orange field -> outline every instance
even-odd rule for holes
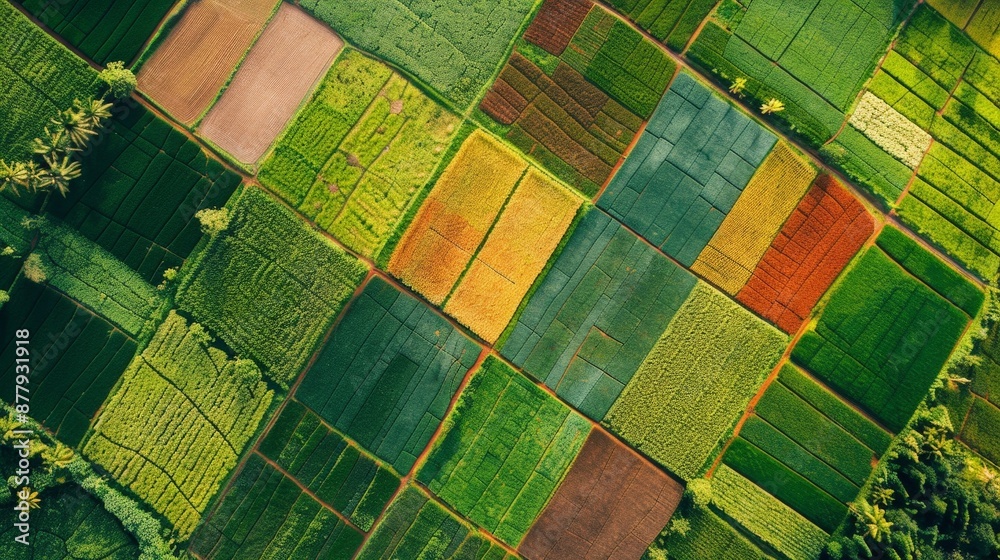
[[[435,304],[441,304],[450,292],[487,234],[510,194],[527,168],[527,163],[519,156],[493,138],[478,130],[470,135],[441,176],[390,259],[387,270]]]
[[[278,2],[274,0],[202,0],[191,4],[166,39],[140,70],[137,77],[139,89],[182,123],[193,124],[209,106],[226,83],[264,25]]]
[[[266,151],[286,125],[342,47],[344,42],[325,25],[292,4],[282,3],[277,13],[267,26],[239,69],[230,85],[200,125],[200,133],[244,163],[255,163]]]
[[[532,167],[520,183],[486,241],[444,309],[487,341],[495,342],[503,331],[530,286],[542,269],[572,221],[581,201],[556,182]]]

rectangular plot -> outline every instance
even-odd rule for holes
[[[497,359],[490,357],[473,377],[446,421],[445,431],[437,440],[426,462],[418,472],[417,479],[443,500],[509,545],[516,546],[527,532],[569,467],[591,428],[587,421],[548,395]]]
[[[429,308],[377,277],[371,280],[343,318],[296,392],[296,397],[371,452],[390,463],[400,474],[409,472],[418,456],[430,441],[431,435],[443,419],[449,403],[466,373],[474,364],[480,352],[480,348]]]
[[[220,502],[214,513],[191,542],[191,548],[204,558],[222,560],[264,557],[274,555],[291,554],[296,558],[325,558],[346,560],[352,558],[364,539],[364,535],[344,522],[301,490],[287,478],[257,455],[251,455],[229,491]]]
[[[686,266],[691,266],[731,209],[753,174],[776,142],[776,137],[688,75],[680,74],[661,102],[633,152],[598,201],[599,206]],[[709,212],[718,215],[707,221],[701,221]],[[637,193],[637,198],[627,195],[629,191]]]
[[[223,94],[199,126],[200,133],[242,162],[253,164],[263,155],[292,117],[308,93],[325,72],[327,67],[343,46],[343,41],[327,27],[293,5],[282,3],[274,17],[268,24],[249,52]],[[285,77],[280,80],[274,78],[280,75]]]
[[[580,222],[564,249],[518,318],[502,347],[502,354],[550,387],[589,417],[601,420],[695,284],[694,277],[655,251],[602,212],[592,209]],[[572,372],[589,371],[586,382]]]

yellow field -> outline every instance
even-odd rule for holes
[[[709,243],[692,266],[692,270],[731,295],[735,295],[746,283],[773,239],[806,191],[816,174],[816,170],[791,151],[784,142],[779,142],[761,165]]]
[[[565,233],[582,201],[567,190],[532,167],[520,183],[486,241],[444,309],[448,313],[486,340],[492,343],[500,336],[524,296]]]
[[[390,260],[388,271],[436,305],[440,305],[451,291],[500,212],[505,202],[527,168],[527,162],[498,141],[477,129],[470,135],[436,183]]]

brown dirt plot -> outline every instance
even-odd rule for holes
[[[231,84],[200,125],[200,133],[244,163],[255,163],[269,147],[294,115],[297,109],[343,46],[343,41],[325,25],[293,5],[284,2],[250,51]]]
[[[141,69],[137,77],[139,89],[159,104],[175,118],[184,123],[191,124],[206,110],[225,83],[271,14],[278,0],[200,0],[190,5],[168,37]]]
[[[683,487],[647,461],[641,458],[602,430],[594,429],[563,482],[517,550],[529,560],[552,560],[570,558],[611,560],[638,559],[670,519],[682,496]]]

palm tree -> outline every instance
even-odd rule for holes
[[[34,138],[33,148],[33,152],[44,157],[54,154],[61,155],[79,150],[71,142],[65,130],[61,128],[53,132],[46,127],[44,136],[39,138]]]
[[[79,162],[71,160],[68,155],[64,155],[59,159],[51,154],[45,156],[45,161],[48,166],[51,179],[51,186],[65,197],[68,192],[70,182],[81,175],[82,168]]]
[[[36,192],[44,190],[52,186],[53,180],[51,173],[46,169],[41,167],[34,161],[30,161],[24,164],[26,176],[25,186],[29,192]]]
[[[777,99],[772,98],[760,107],[761,114],[766,114],[779,112],[784,110],[785,106],[784,103]]]
[[[894,524],[886,519],[884,510],[877,505],[870,505],[868,502],[862,501],[857,504],[860,511],[854,510],[860,520],[866,527],[866,535],[872,539],[875,543],[880,543],[887,539]]]
[[[78,100],[74,100],[74,107],[86,122],[90,124],[91,128],[95,130],[100,128],[103,120],[112,117],[110,109],[114,106],[110,103],[105,103],[103,100],[91,99],[86,102],[81,102]]]
[[[73,146],[81,148],[87,144],[92,137],[96,135],[96,131],[89,120],[84,118],[82,114],[78,111],[73,109],[67,109],[57,114],[58,115],[50,121],[57,127],[57,131],[61,131]]]
[[[743,96],[743,92],[747,84],[747,77],[736,77],[729,87],[729,92],[734,94],[742,98]]]
[[[43,460],[50,472],[56,469],[67,467],[72,461],[74,457],[74,453],[72,449],[61,443],[57,443],[55,448],[49,447],[43,453]]]

